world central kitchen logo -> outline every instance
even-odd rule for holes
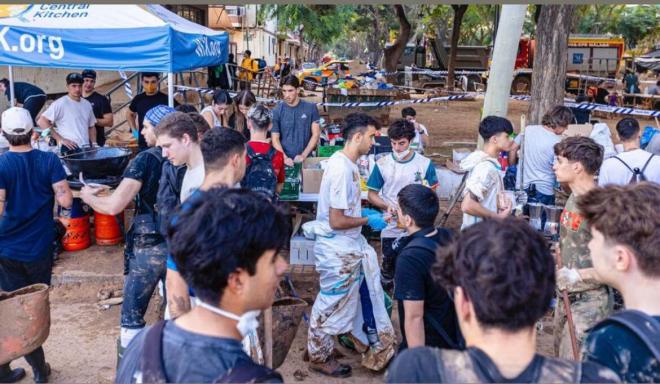
[[[19,28],[15,27],[4,26],[0,31],[0,46],[5,52],[20,53],[29,53],[48,54],[51,59],[58,60],[64,58],[65,50],[61,36],[56,36],[38,33],[31,33]],[[79,19],[88,17],[88,11],[91,4],[28,4],[26,5],[0,5],[0,18],[16,18],[25,23],[28,23],[37,19],[71,19],[75,18]]]
[[[19,53],[31,53],[36,52],[40,54],[48,54],[51,59],[56,60],[62,59],[65,52],[62,37],[43,34],[36,34],[25,32],[22,33],[14,30],[9,26],[5,26],[0,31],[0,47],[6,52]]]
[[[7,4],[5,5],[0,5],[0,18],[5,18],[16,17],[20,16],[34,6],[30,4]]]

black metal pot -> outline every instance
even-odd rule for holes
[[[115,147],[100,147],[96,148],[87,148],[83,149],[79,152],[66,155],[61,157],[64,162],[71,172],[76,177],[81,171],[85,178],[94,179],[100,179],[109,176],[121,176],[129,161],[129,157],[131,153],[130,149]]]

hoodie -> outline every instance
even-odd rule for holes
[[[497,212],[497,197],[498,193],[504,190],[501,171],[501,167],[496,159],[490,156],[482,150],[476,150],[461,161],[460,168],[465,171],[469,172],[464,191],[464,195],[469,192],[474,195],[482,206],[490,211]],[[461,229],[463,229],[478,222],[483,220],[482,218],[463,213],[463,223]]]

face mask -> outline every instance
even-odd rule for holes
[[[407,157],[410,153],[410,148],[409,148],[404,151],[399,153],[394,151],[392,152],[396,160],[401,161]]]
[[[238,321],[236,327],[243,338],[247,335],[256,331],[259,325],[258,317],[261,311],[259,310],[248,311],[241,316],[225,311],[215,306],[205,303],[198,298],[195,298],[196,305],[204,308],[218,315],[234,320]]]
[[[157,85],[155,84],[147,84],[143,86],[146,93],[155,93],[157,90]]]

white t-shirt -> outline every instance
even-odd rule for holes
[[[599,173],[598,182],[599,186],[604,186],[609,184],[620,185],[627,185],[634,174],[620,161],[613,157],[605,160],[602,165]],[[632,169],[639,168],[641,170],[647,162],[652,154],[641,149],[634,150],[620,153],[616,156],[628,165]],[[643,173],[647,180],[653,182],[660,184],[660,156],[654,156],[646,167]]]
[[[221,121],[217,116],[213,110],[213,107],[214,106],[210,105],[206,107],[199,113],[203,115],[208,113],[212,116],[213,122],[214,127],[218,127],[223,126],[223,125]]]
[[[328,161],[325,168],[320,187],[319,198],[317,208],[317,220],[325,223],[329,226],[329,216],[330,208],[344,210],[344,215],[357,218],[361,217],[361,195],[359,171],[357,165],[350,160],[343,152],[340,151],[333,154]],[[355,238],[359,238],[361,231],[361,226],[344,230],[334,230],[335,233]]]
[[[182,186],[180,194],[180,198],[181,204],[196,190],[202,185],[205,175],[205,169],[203,161],[201,164],[196,167],[191,169],[189,167],[186,171],[182,182]]]
[[[421,184],[431,187],[435,187],[438,183],[436,172],[431,160],[417,153],[413,152],[412,157],[405,161],[401,162],[395,159],[393,153],[379,159],[373,169],[367,183],[367,188],[379,192],[380,197],[392,206],[397,206],[398,199],[397,195],[403,188],[411,184]],[[381,233],[381,237],[386,238],[395,238],[404,235],[406,231],[396,226],[396,222],[391,222]]]
[[[470,155],[461,162],[461,167],[469,172],[464,191],[464,195],[470,192],[476,196],[479,203],[485,208],[493,212],[497,212],[497,197],[499,193],[504,190],[501,172],[501,167],[495,158],[490,157],[484,152],[478,150]],[[482,218],[463,213],[463,217],[462,230],[483,220]],[[465,166],[470,163],[472,164]]]
[[[553,170],[554,156],[554,145],[562,140],[561,136],[549,131],[540,125],[532,125],[526,127],[524,135],[517,136],[515,140],[518,145],[520,145],[522,137],[526,137],[523,150],[523,176],[524,188],[528,188],[531,183],[535,184],[538,192],[545,195],[554,195],[555,174]],[[521,166],[518,166],[518,172],[520,173]]]
[[[82,97],[80,101],[76,101],[66,95],[54,101],[42,115],[55,124],[57,133],[66,139],[73,141],[79,146],[90,144],[89,133],[89,127],[94,128],[96,122],[91,103]]]
[[[411,149],[414,150],[419,153],[424,153],[424,149],[422,140],[421,139],[421,134],[419,131],[415,130],[415,137],[411,143],[410,146]],[[421,130],[423,134],[428,135],[428,131],[426,127],[424,125],[420,124],[419,125]]]

